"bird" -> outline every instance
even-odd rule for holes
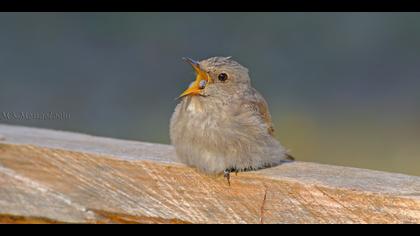
[[[256,170],[276,166],[285,162],[293,161],[294,157],[285,149],[275,137],[273,123],[266,99],[252,86],[248,69],[229,57],[218,56],[198,61],[188,58],[182,58],[191,65],[197,77],[184,92],[178,97],[179,101],[170,119],[170,140],[175,149],[177,158],[183,163],[196,169],[201,172],[212,175],[224,175],[230,186],[230,173]]]

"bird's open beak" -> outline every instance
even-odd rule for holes
[[[193,60],[189,58],[183,58],[183,60],[187,62],[192,66],[196,73],[196,77],[195,81],[191,83],[191,84],[179,97],[179,98],[183,97],[187,95],[196,95],[200,94],[200,93],[207,83],[212,82],[210,77],[207,72],[201,69],[199,62]]]

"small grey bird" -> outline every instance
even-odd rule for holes
[[[199,62],[187,58],[183,59],[191,64],[196,73],[196,79],[180,96],[181,101],[176,107],[170,121],[170,137],[180,161],[201,171],[210,174],[224,174],[230,185],[230,172],[254,170],[274,166],[294,159],[273,136],[274,132],[273,126],[267,103],[260,93],[252,87],[247,69],[229,57],[213,57]]]

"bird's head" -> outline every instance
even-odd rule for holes
[[[189,58],[182,58],[192,66],[196,74],[196,78],[184,92],[178,97],[201,95],[211,96],[217,94],[228,94],[237,91],[241,88],[250,86],[250,79],[248,73],[248,69],[233,60],[229,57],[213,57],[200,61],[196,61]]]

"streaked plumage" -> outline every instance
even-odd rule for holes
[[[180,103],[176,107],[170,122],[170,140],[175,147],[179,160],[206,173],[217,174],[233,169],[240,171],[258,169],[273,166],[292,158],[274,137],[274,130],[267,103],[260,93],[251,86],[251,82],[246,68],[230,58],[224,57],[214,57],[198,62],[199,70],[206,74],[196,78],[201,81],[207,74],[208,80],[204,89],[200,89],[198,94],[182,96]],[[217,78],[222,72],[227,75],[226,81],[221,81]]]

